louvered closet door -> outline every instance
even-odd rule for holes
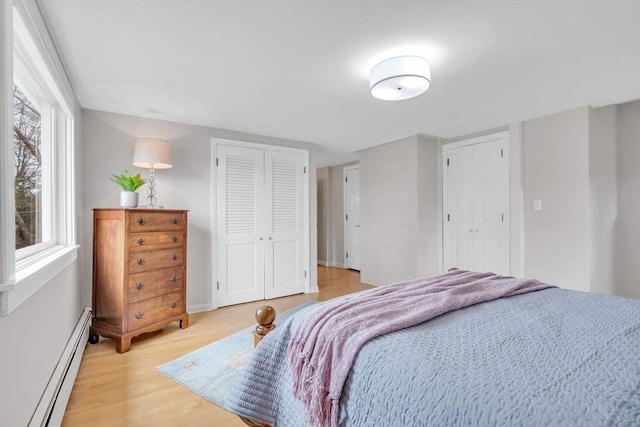
[[[217,187],[217,265],[218,289],[218,305],[222,306],[264,299],[265,293],[264,276],[264,151],[256,149],[218,145]]]
[[[267,299],[304,292],[304,232],[303,228],[304,202],[303,174],[304,156],[299,153],[272,151],[266,151],[265,156],[266,182],[265,189],[265,200],[266,210],[265,224],[266,228],[265,295]]]

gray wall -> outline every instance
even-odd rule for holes
[[[439,273],[438,262],[440,240],[437,197],[439,184],[437,146],[436,139],[422,136],[415,136],[409,138],[370,148],[359,152],[360,162],[360,212],[361,234],[361,281],[378,285],[414,278],[419,276]]]
[[[417,154],[417,226],[416,277],[422,277],[436,274],[440,271],[443,260],[442,249],[442,211],[439,204],[442,199],[442,182],[441,141],[437,138],[425,135],[418,135]]]
[[[511,265],[511,274],[537,278],[566,288],[640,298],[640,281],[634,270],[640,260],[640,142],[640,100],[626,104],[597,108],[583,107],[510,125]],[[437,139],[419,135],[360,151],[361,184],[361,248],[362,281],[380,284],[441,272],[441,148]],[[533,211],[533,200],[542,200],[542,211]]]
[[[634,270],[640,260],[639,226],[640,209],[640,100],[629,103],[598,108],[584,107],[528,121],[523,123],[524,241],[524,275],[541,279],[566,288],[640,298],[640,281]],[[533,199],[543,200],[543,211],[532,211]]]
[[[615,272],[614,293],[624,296],[640,298],[640,276],[637,269],[640,264],[640,100],[617,106],[616,132],[617,136],[617,157],[618,214],[615,226]]]
[[[589,198],[589,145],[588,108],[584,107],[524,122],[523,140],[524,226],[524,275],[571,289],[589,290],[590,277]],[[535,212],[532,208],[533,200],[542,200],[542,210]]]
[[[330,220],[329,185],[329,167],[324,167],[316,169],[317,183],[317,196],[318,200],[317,213],[317,231],[318,238],[317,242],[318,264],[327,265],[329,257],[328,247],[330,239]]]
[[[591,282],[590,291],[600,293],[616,293],[613,287],[614,281],[614,229],[618,208],[616,168],[616,141],[617,137],[616,126],[616,105],[589,110],[589,153],[590,223],[591,227],[589,231],[591,238],[590,250]]]
[[[74,262],[8,315],[0,318],[0,339],[2,343],[0,354],[0,427],[27,426],[35,410],[62,353],[81,315],[81,305],[80,288],[78,280],[78,263]]]
[[[85,185],[83,189],[84,205],[83,219],[86,238],[84,244],[84,258],[82,274],[84,286],[83,301],[89,305],[91,294],[91,261],[92,208],[101,207],[117,207],[119,203],[119,188],[107,178],[112,174],[127,170],[148,174],[148,170],[133,167],[131,162],[135,139],[144,135],[162,138],[168,141],[172,149],[173,168],[156,171],[158,204],[166,207],[189,210],[188,242],[187,287],[187,306],[190,311],[206,310],[216,303],[212,290],[212,277],[213,273],[211,239],[215,239],[215,231],[212,227],[211,199],[213,179],[211,169],[212,137],[308,149],[310,161],[310,242],[311,266],[316,265],[317,255],[317,207],[315,161],[315,145],[306,143],[258,136],[222,130],[91,110],[83,110],[84,153],[83,160]],[[315,268],[310,269],[310,282],[312,288],[317,286],[317,273]],[[146,192],[146,186],[139,191],[142,205]]]
[[[33,414],[64,349],[71,336],[82,313],[81,288],[87,284],[80,281],[78,272],[81,261],[81,254],[79,258],[64,269],[18,307],[6,316],[0,316],[0,427],[26,426]],[[75,158],[74,165],[76,177],[75,188],[79,189],[82,181],[81,162],[82,144],[81,113],[79,107],[75,111]],[[0,55],[0,80],[4,81],[2,69],[7,71],[11,56]],[[82,208],[82,199],[76,190],[76,205],[78,213]],[[82,223],[78,216],[78,241],[82,241]],[[59,62],[55,52],[49,51],[54,64]],[[5,8],[3,4],[0,10],[12,10],[11,6]],[[3,17],[0,11],[0,22],[5,22]],[[40,21],[39,16],[34,16],[35,21]],[[64,76],[64,72],[58,68],[59,73]],[[47,33],[41,35],[47,40]],[[0,37],[5,33],[3,28]]]

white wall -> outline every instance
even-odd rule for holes
[[[437,202],[439,187],[437,146],[436,139],[423,136],[416,136],[370,148],[359,152],[360,175],[361,281],[377,285],[386,284],[440,272],[437,263],[439,251],[435,249],[440,244],[438,207]]]
[[[524,275],[570,289],[589,291],[590,282],[589,191],[589,145],[588,108],[584,107],[524,122],[523,134],[524,233]],[[533,211],[533,200],[542,200],[542,211]]]
[[[90,304],[91,288],[91,261],[92,208],[101,207],[117,207],[119,203],[119,188],[108,179],[111,173],[118,173],[127,170],[147,174],[148,170],[133,167],[131,162],[135,138],[143,136],[152,136],[166,139],[171,146],[174,168],[156,171],[158,204],[170,208],[189,210],[187,279],[187,306],[190,311],[208,310],[215,303],[212,291],[212,260],[211,241],[215,236],[211,221],[211,169],[212,137],[308,149],[310,153],[310,241],[311,265],[315,266],[317,259],[317,205],[315,163],[315,145],[300,142],[243,134],[235,132],[90,110],[83,110],[84,153],[83,158],[85,188],[83,188],[85,233],[84,258],[82,276],[87,284],[84,289],[83,300]],[[317,273],[315,268],[311,268],[310,275],[311,287],[317,287]],[[142,202],[146,193],[146,186],[139,191]]]
[[[640,264],[640,100],[617,106],[616,132],[617,136],[617,158],[618,210],[618,214],[615,226],[615,248],[614,252],[615,266],[615,272],[614,293],[619,295],[640,298],[640,276],[637,271]]]

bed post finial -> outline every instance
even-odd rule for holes
[[[256,321],[258,325],[253,333],[254,337],[254,348],[258,345],[264,336],[265,336],[272,330],[277,326],[273,323],[276,317],[276,312],[274,308],[270,306],[261,306],[256,310],[255,317]]]

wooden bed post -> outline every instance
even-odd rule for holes
[[[254,339],[254,347],[256,347],[267,334],[273,330],[277,326],[273,323],[276,317],[276,312],[274,308],[270,306],[262,306],[257,309],[255,314],[255,318],[258,325],[253,333]]]
[[[254,340],[254,349],[259,344],[264,337],[276,327],[274,323],[276,316],[276,312],[274,308],[270,306],[261,306],[256,310],[255,319],[258,324],[253,332]],[[239,417],[248,427],[270,427],[270,425],[257,421],[240,416]]]

